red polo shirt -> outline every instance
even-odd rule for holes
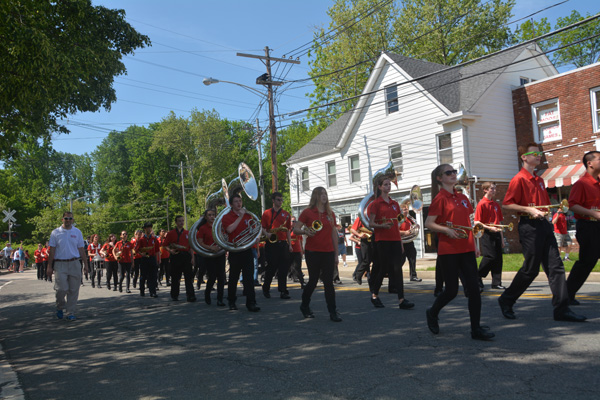
[[[332,232],[335,228],[336,222],[335,214],[332,211],[332,217],[328,216],[326,212],[322,213],[316,208],[305,209],[301,214],[298,220],[308,227],[311,227],[314,221],[319,220],[323,225],[322,229],[312,237],[307,236],[305,247],[306,250],[318,252],[334,252],[334,243],[332,237]],[[337,247],[337,234],[336,236],[335,246]]]
[[[212,225],[206,223],[199,228],[196,235],[197,239],[202,239],[205,246],[210,246],[214,244],[214,238],[212,232]]]
[[[40,250],[35,250],[34,255],[35,259],[35,263],[42,263],[43,261],[42,251]]]
[[[94,257],[99,251],[101,249],[101,245],[99,244],[95,245],[92,243],[88,245],[88,249],[89,260],[92,261]]]
[[[154,256],[158,252],[160,252],[160,245],[158,239],[154,236],[149,236],[143,235],[140,239],[136,241],[135,248],[138,254],[141,248],[151,247],[152,248],[146,252],[150,256]]]
[[[523,206],[538,205],[551,205],[550,200],[545,187],[543,179],[534,174],[529,173],[524,167],[511,179],[508,189],[504,198],[503,205],[508,205],[515,204]],[[544,211],[544,209],[539,210]]]
[[[437,224],[446,226],[447,221],[454,223],[452,224],[471,227],[470,215],[474,212],[472,206],[468,198],[464,195],[459,193],[455,190],[451,193],[442,188],[434,199],[429,209],[428,215],[437,217],[435,221]],[[472,231],[466,230],[468,237],[467,239],[453,239],[442,233],[438,233],[438,255],[467,253],[475,250]]]
[[[351,227],[351,229],[355,230],[355,231],[360,233],[359,229],[364,226],[362,223],[362,222],[358,216]],[[355,243],[355,248],[360,249],[361,247],[359,243]]]
[[[291,232],[291,236],[292,252],[295,253],[301,253],[302,251],[301,243],[303,239],[303,235],[297,235],[293,232]]]
[[[158,237],[159,244],[160,246],[161,260],[169,258],[171,253],[164,247],[164,244],[165,238]]]
[[[568,201],[569,201],[569,206],[578,205],[589,210],[595,208],[600,209],[600,182],[596,179],[586,172],[572,187]],[[590,217],[578,214],[574,214],[575,219],[590,219]]]
[[[238,225],[235,230],[228,234],[228,241],[234,243],[234,239],[244,230],[248,227],[249,223],[253,221],[252,217],[249,213],[245,213],[242,219]],[[231,211],[222,218],[222,228],[226,231],[227,227],[233,224],[239,217],[232,209]]]
[[[131,253],[132,248],[133,250],[133,246],[129,241],[125,241],[121,240],[116,243],[115,248],[115,253],[122,251],[121,256],[121,260],[120,258],[119,262],[124,263],[130,263],[132,262]]]
[[[43,261],[47,261],[49,256],[48,251],[50,250],[46,247],[45,246],[42,250],[42,255]]]
[[[131,241],[133,248],[134,249],[136,250],[136,254],[134,256],[134,260],[142,257],[137,251],[137,241],[134,237]]]
[[[168,232],[164,240],[161,245],[166,248],[171,244],[174,243],[185,247],[185,249],[177,250],[180,252],[189,252],[190,248],[189,241],[189,232],[182,228],[181,232],[176,229],[174,229]]]
[[[291,217],[289,213],[282,209],[280,209],[279,213],[275,212],[272,208],[265,211],[262,216],[261,221],[262,227],[268,231],[271,229],[283,226],[289,230],[291,230]],[[277,232],[277,239],[281,241],[287,241],[287,232]]]
[[[484,224],[492,224],[496,225],[501,223],[503,221],[503,217],[500,205],[496,201],[487,199],[486,197],[483,197],[477,205],[474,219]]]
[[[566,217],[564,213],[557,213],[556,220],[554,226],[554,232],[561,234],[567,234],[567,224]]]
[[[387,218],[392,219],[394,222],[390,229],[375,228],[374,231],[375,237],[375,241],[401,241],[401,238],[398,225],[399,225],[396,221],[398,214],[401,213],[399,205],[395,200],[389,198],[389,202],[387,202],[381,197],[377,197],[371,204],[368,209],[369,215],[375,214],[374,220],[379,224],[382,219]]]
[[[106,253],[105,261],[109,262],[113,262],[116,261],[116,260],[112,252],[112,251],[114,247],[112,244],[113,243],[105,243],[102,247],[101,249]]]

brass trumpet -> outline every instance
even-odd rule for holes
[[[400,213],[395,217],[397,218],[384,218],[376,220],[374,221],[377,223],[385,223],[389,222],[394,223],[394,222],[403,223],[405,219],[405,216],[401,213]]]
[[[322,230],[323,226],[322,222],[318,220],[316,220],[312,222],[311,226],[309,226],[305,225],[303,229],[305,232],[310,231],[314,232],[314,233],[318,232]]]
[[[514,226],[512,222],[507,225],[495,224],[487,224],[487,226],[495,227],[500,228],[504,231],[504,229],[508,229],[508,231],[513,231]]]
[[[367,241],[370,242],[372,237],[373,232],[367,228],[363,226],[358,229],[358,232],[366,234],[363,236],[366,237]]]
[[[175,254],[179,254],[182,250],[186,250],[187,249],[186,246],[181,245],[176,243],[170,243],[168,247],[172,250],[177,252],[173,253]]]
[[[267,240],[272,244],[277,242],[277,233],[280,232],[286,232],[289,230],[285,227],[283,226],[279,226],[281,227],[278,227],[271,229],[268,231],[269,235],[267,236]]]
[[[460,239],[467,239],[468,235],[466,231],[472,231],[475,238],[481,238],[483,234],[484,229],[482,225],[478,224],[472,227],[462,226],[458,225],[454,225],[452,222],[448,221],[446,225],[458,233]]]
[[[538,209],[544,209],[557,208],[561,209],[564,213],[568,212],[569,208],[569,204],[567,199],[563,199],[560,204],[546,205],[539,206],[533,205],[534,204],[528,206],[531,207]],[[546,212],[547,216],[548,212]]]
[[[151,246],[148,246],[150,247],[142,247],[137,250],[137,253],[146,258],[150,257],[151,256],[147,253],[155,247]]]

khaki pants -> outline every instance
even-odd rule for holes
[[[61,261],[56,261],[54,264],[56,299],[56,305],[58,310],[66,309],[67,315],[74,315],[76,311],[76,307],[78,299],[82,275],[81,272],[81,264],[79,259],[67,262]]]

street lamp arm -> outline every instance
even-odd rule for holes
[[[218,83],[227,83],[242,87],[243,88],[252,92],[265,98],[268,96],[264,93],[256,89],[246,85],[235,82],[223,80],[219,80],[212,78],[205,78],[204,80],[203,78],[203,83],[207,86]]]

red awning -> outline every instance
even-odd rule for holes
[[[573,184],[584,174],[586,170],[583,164],[573,164],[575,165],[570,165],[551,168],[541,171],[540,177],[544,179],[545,184],[547,188],[569,186]]]

